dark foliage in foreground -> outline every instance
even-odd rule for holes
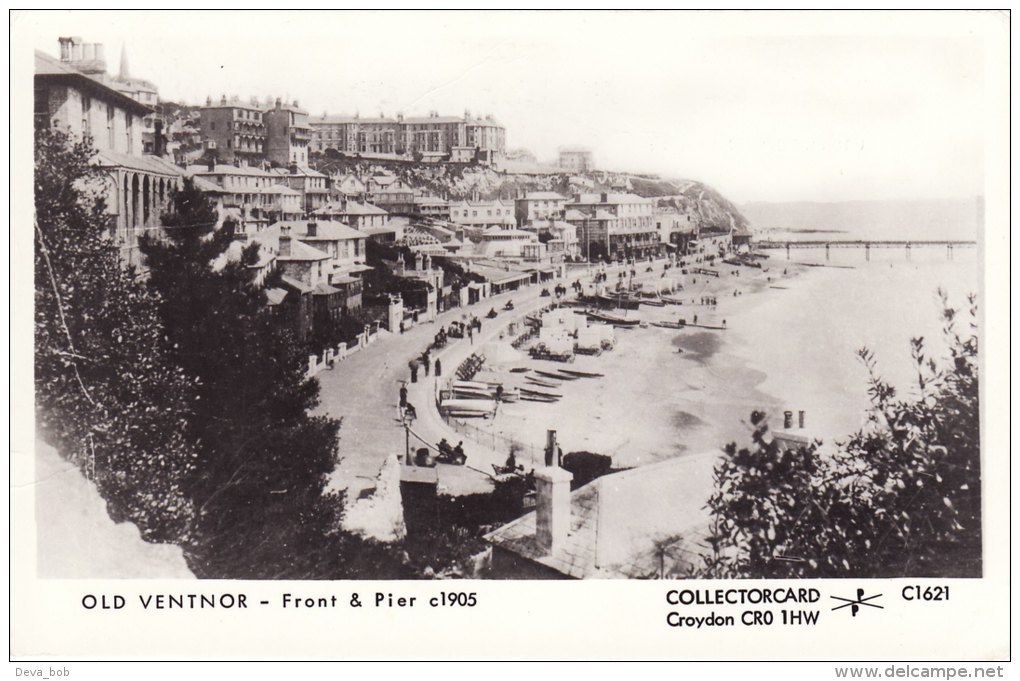
[[[865,349],[859,352],[871,375],[870,394],[873,404],[870,425],[830,451],[814,446],[786,450],[769,436],[762,414],[757,414],[752,448],[738,448],[733,443],[726,448],[727,458],[715,471],[716,491],[709,503],[714,522],[713,551],[700,575],[706,577],[796,578],[801,577],[899,577],[906,576],[979,577],[981,573],[981,498],[976,303],[971,296],[965,332],[958,331],[958,312],[950,307],[941,291],[945,334],[951,354],[944,366],[926,356],[922,338],[912,340],[912,353],[916,363],[918,396],[908,400],[897,399],[894,388],[877,376],[873,355]]]
[[[198,408],[186,424],[189,438],[197,444],[198,455],[194,472],[186,479],[186,491],[196,510],[194,535],[188,546],[192,567],[200,576],[259,577],[279,575],[301,567],[310,537],[327,534],[337,526],[331,500],[323,496],[327,475],[335,468],[339,421],[308,415],[318,402],[318,382],[304,378],[304,351],[283,323],[274,317],[248,266],[255,254],[234,241],[230,222],[217,228],[217,213],[189,181],[174,197],[176,211],[164,217],[165,235],[144,238],[141,245],[150,269],[149,286],[161,296],[160,317],[173,348],[172,359],[198,381]]]
[[[162,299],[122,266],[119,245],[109,237],[103,183],[109,181],[90,162],[95,153],[89,141],[76,142],[63,132],[49,129],[36,132],[35,201],[35,376],[37,423],[42,435],[95,482],[114,521],[131,520],[150,541],[180,541],[187,538],[194,511],[183,481],[194,472],[195,450],[184,429],[194,407],[194,384],[174,361],[157,313]]]

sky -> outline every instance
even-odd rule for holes
[[[525,147],[543,161],[553,160],[560,145],[584,145],[592,150],[599,168],[702,180],[736,201],[830,201],[882,199],[970,198],[983,192],[988,95],[982,38],[999,19],[981,14],[680,13],[488,12],[229,13],[189,12],[28,12],[13,17],[12,34],[17,47],[59,55],[57,37],[70,34],[104,44],[109,71],[117,71],[122,47],[127,49],[131,75],[154,81],[163,99],[196,103],[224,95],[295,98],[309,113],[412,114],[492,114],[507,127],[509,148]]]

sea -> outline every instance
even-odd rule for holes
[[[758,387],[786,410],[806,412],[806,433],[827,439],[838,439],[861,427],[869,412],[868,373],[857,352],[865,348],[873,354],[878,375],[895,387],[902,398],[917,395],[917,366],[911,356],[911,338],[923,338],[927,355],[939,360],[948,355],[942,315],[944,293],[949,306],[965,312],[972,306],[967,296],[974,295],[979,307],[982,282],[979,247],[913,246],[908,253],[905,248],[871,248],[868,256],[862,248],[790,249],[789,260],[813,265],[784,290],[770,290],[742,313],[739,328],[727,339],[730,350],[766,376]],[[982,209],[979,201],[852,202],[833,204],[762,204],[745,208],[753,224],[758,219],[758,237],[776,240],[979,240]],[[957,323],[959,333],[971,333],[968,315],[962,315]],[[788,259],[784,251],[771,251],[774,268]]]
[[[728,443],[750,444],[750,411],[764,409],[773,428],[783,428],[783,412],[805,412],[803,435],[829,442],[843,440],[866,423],[870,408],[868,371],[857,352],[865,347],[873,354],[877,373],[907,399],[916,393],[917,366],[910,354],[912,337],[924,338],[925,352],[938,361],[947,356],[940,290],[952,308],[967,310],[969,294],[981,295],[980,249],[956,246],[951,255],[942,247],[913,247],[908,258],[905,248],[873,248],[868,259],[863,248],[835,249],[800,249],[769,251],[767,276],[741,267],[743,277],[728,276],[717,309],[698,307],[643,308],[638,314],[647,321],[665,321],[700,313],[703,323],[727,325],[724,331],[689,328],[679,332],[656,327],[617,329],[617,348],[598,357],[578,357],[574,367],[605,374],[601,379],[566,382],[558,389],[564,395],[557,404],[520,403],[507,406],[487,429],[528,444],[525,455],[540,456],[545,429],[556,429],[565,452],[584,450],[610,455],[617,467],[641,466],[670,458],[720,449]],[[816,220],[822,213],[814,203],[811,231],[770,229],[766,239],[838,239],[909,239],[976,239],[975,223],[964,223],[954,231],[941,219],[927,226],[924,220],[901,221],[899,230],[876,229],[870,220],[876,210],[865,210],[855,226],[842,205],[833,210],[833,221]],[[694,277],[684,277],[685,295],[697,297]],[[971,332],[964,314],[958,323],[961,334]],[[742,289],[740,297],[730,296],[734,289]],[[833,230],[822,238],[817,230]]]

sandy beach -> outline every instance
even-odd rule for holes
[[[499,436],[530,444],[518,458],[524,465],[540,463],[546,429],[555,429],[564,452],[586,450],[613,456],[615,467],[641,466],[688,453],[717,449],[726,441],[746,439],[750,429],[746,422],[751,410],[774,406],[775,400],[757,389],[767,375],[733,352],[728,338],[742,325],[742,316],[762,298],[777,293],[769,285],[793,285],[805,268],[786,264],[787,274],[766,263],[767,271],[722,264],[719,279],[693,273],[679,278],[685,289],[672,296],[684,300],[683,306],[647,307],[626,313],[649,323],[646,327],[616,328],[616,347],[598,356],[577,356],[572,364],[526,359],[488,364],[478,379],[522,383],[522,376],[509,370],[526,366],[552,372],[559,368],[602,373],[601,377],[565,381],[549,390],[562,394],[562,399],[552,404],[524,402],[504,404],[492,421],[473,420],[471,424]],[[725,330],[659,328],[650,323],[659,321],[695,320],[704,325],[727,326]],[[717,305],[700,305],[704,296],[715,297]]]
[[[805,435],[830,441],[846,436],[865,422],[868,405],[866,371],[854,352],[865,345],[875,351],[884,375],[909,394],[911,375],[908,341],[912,335],[925,335],[937,356],[941,353],[936,287],[946,287],[958,306],[976,286],[977,271],[973,255],[947,262],[944,253],[915,254],[911,262],[893,253],[866,262],[862,254],[844,253],[836,262],[814,259],[806,252],[789,262],[780,254],[765,261],[763,270],[721,264],[719,279],[696,275],[682,277],[684,306],[648,307],[626,313],[649,323],[648,327],[616,328],[617,347],[598,356],[578,356],[572,364],[532,360],[508,347],[489,353],[506,361],[490,361],[476,379],[521,384],[524,376],[509,369],[527,367],[550,371],[563,368],[602,373],[602,377],[563,381],[547,389],[563,395],[557,403],[516,402],[502,405],[494,420],[472,419],[470,425],[494,435],[497,452],[504,438],[526,444],[516,457],[523,466],[540,465],[546,429],[555,429],[564,452],[585,450],[612,455],[615,467],[641,466],[668,458],[722,448],[726,442],[747,443],[750,434],[749,413],[764,408],[774,429],[782,426],[782,411],[806,411]],[[694,318],[703,324],[720,325],[726,320],[726,330],[659,328],[650,322]],[[704,296],[715,296],[716,307],[696,304]],[[798,343],[791,345],[788,328],[796,327]]]

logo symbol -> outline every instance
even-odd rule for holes
[[[865,590],[859,587],[856,591],[856,598],[852,599],[834,596],[829,597],[844,603],[831,609],[834,611],[850,607],[852,616],[856,617],[862,605],[880,609],[884,609],[883,606],[870,602],[882,596],[882,594],[878,594],[865,597]]]

